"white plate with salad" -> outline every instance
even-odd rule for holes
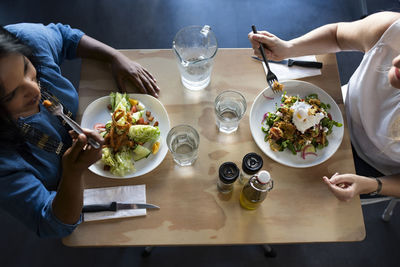
[[[344,130],[342,114],[336,102],[322,89],[312,84],[306,82],[294,80],[289,80],[282,82],[284,86],[282,93],[275,94],[268,88],[264,89],[256,98],[250,110],[250,128],[253,138],[260,149],[268,156],[277,162],[287,166],[301,168],[311,167],[322,163],[329,159],[337,150],[342,142]]]
[[[98,175],[110,178],[123,179],[140,176],[150,172],[158,166],[164,159],[168,151],[166,143],[166,137],[170,127],[170,122],[166,109],[159,100],[149,95],[141,94],[126,94],[112,93],[108,96],[102,97],[92,102],[83,113],[81,126],[90,129],[97,129],[105,139],[105,147],[102,152],[102,159],[89,167],[91,171]]]

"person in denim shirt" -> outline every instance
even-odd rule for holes
[[[86,35],[81,31],[62,24],[52,24],[48,25],[25,23],[0,27],[0,192],[0,206],[23,223],[40,237],[62,237],[70,234],[82,220],[81,212],[83,201],[83,186],[82,173],[92,164],[101,158],[101,145],[98,150],[86,143],[89,136],[102,144],[103,140],[95,131],[84,129],[85,133],[80,135],[68,130],[61,120],[49,112],[41,103],[43,89],[57,98],[74,119],[78,109],[78,93],[69,80],[62,76],[60,66],[64,59],[72,59],[78,57],[97,59],[110,64],[114,76],[120,91],[125,91],[124,80],[128,80],[143,93],[147,93],[157,97],[159,89],[152,75],[137,63],[130,60],[116,50]]]

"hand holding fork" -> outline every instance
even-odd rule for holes
[[[84,134],[83,130],[78,123],[77,123],[72,119],[63,113],[63,107],[59,101],[49,93],[43,90],[41,92],[45,99],[49,100],[52,103],[44,106],[54,115],[62,117],[67,124],[77,133],[80,134]],[[100,144],[97,141],[90,137],[88,137],[88,143],[93,147],[96,149],[100,148]]]
[[[281,90],[277,89],[274,83],[278,83],[278,79],[276,75],[271,71],[269,66],[268,61],[264,52],[264,50],[262,46],[262,44],[261,43],[259,49],[263,59],[263,64],[264,70],[266,74],[267,83],[274,93],[276,93],[280,91]],[[256,35],[257,31],[255,25],[252,25],[253,34],[254,32]],[[266,66],[267,70],[265,68]]]

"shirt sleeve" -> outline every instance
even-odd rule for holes
[[[55,191],[48,191],[38,178],[36,178],[33,174],[26,170],[17,170],[6,173],[2,170],[0,170],[0,204],[2,208],[15,217],[31,230],[37,233],[38,236],[43,237],[63,237],[72,233],[73,231],[82,220],[82,216],[75,224],[65,224],[58,220],[53,213],[52,207],[52,203],[56,193]]]
[[[49,59],[53,61],[60,66],[64,59],[73,59],[77,57],[77,48],[80,40],[84,34],[81,30],[71,28],[70,26],[59,23],[56,24],[52,23],[47,25],[28,23],[18,23],[20,24],[7,25],[5,28],[16,35],[19,39],[32,48],[36,57],[43,64],[48,63]]]

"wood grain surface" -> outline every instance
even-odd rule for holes
[[[362,241],[365,237],[365,227],[359,198],[346,202],[340,202],[331,193],[321,179],[323,175],[332,176],[335,172],[344,173],[355,173],[348,131],[346,122],[343,141],[337,152],[327,161],[315,167],[302,169],[283,166],[267,157],[257,146],[252,137],[249,125],[250,108],[257,94],[266,87],[265,75],[259,63],[251,59],[252,49],[220,49],[216,57],[210,85],[203,90],[196,92],[185,89],[181,83],[176,61],[172,50],[120,50],[133,60],[137,61],[154,75],[161,89],[159,99],[167,110],[172,126],[183,123],[191,125],[197,129],[200,135],[199,157],[192,167],[179,167],[175,165],[169,152],[163,162],[153,171],[143,176],[124,180],[100,177],[88,171],[84,173],[85,187],[89,188],[139,184],[146,184],[147,201],[160,206],[161,210],[148,210],[146,216],[83,223],[69,236],[63,239],[63,243],[68,246],[122,246],[207,245],[257,244]],[[274,188],[257,210],[249,211],[240,207],[239,198],[241,187],[240,183],[235,183],[233,193],[226,195],[219,193],[216,187],[219,165],[226,161],[233,161],[239,166],[244,155],[249,152],[255,152],[263,156],[264,164],[263,168],[269,171],[274,181]],[[79,90],[80,100],[79,112],[81,116],[87,105],[96,99],[118,89],[111,76],[109,67],[96,61],[84,60],[82,64],[81,77]],[[215,97],[221,92],[228,89],[241,91],[247,101],[248,108],[237,132],[230,135],[219,133],[215,124],[213,105]],[[345,112],[341,93],[336,58],[334,54],[317,55],[318,60],[323,62],[322,75],[301,79],[319,86],[330,94],[339,106],[346,120]]]

